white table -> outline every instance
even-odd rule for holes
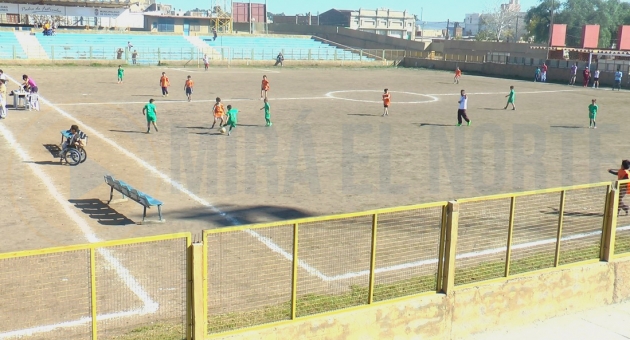
[[[14,91],[13,94],[13,108],[17,110],[20,106],[21,103],[21,109],[26,109],[27,107],[27,96],[28,92],[22,91]]]

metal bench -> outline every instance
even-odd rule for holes
[[[105,175],[104,178],[105,182],[110,186],[110,198],[107,205],[126,201],[130,199],[138,203],[144,207],[142,224],[151,223],[162,223],[166,220],[162,218],[161,207],[164,203],[138,190],[121,180],[116,180],[112,175]],[[158,221],[146,221],[146,215],[147,209],[153,206],[157,206],[159,219]],[[113,200],[114,189],[122,194],[122,199]]]

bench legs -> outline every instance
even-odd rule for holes
[[[114,200],[113,197],[114,187],[110,187],[110,198],[107,204],[113,204],[118,203],[125,202],[128,200],[126,196],[125,195],[121,193],[122,197],[122,198]]]
[[[158,210],[159,220],[146,220],[146,216],[147,208],[146,206],[143,206],[143,218],[141,224],[149,224],[160,223],[164,223],[166,220],[162,218],[161,207],[161,205],[157,206]]]

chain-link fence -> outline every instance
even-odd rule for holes
[[[109,339],[130,337],[151,339],[155,338],[184,339],[189,333],[189,282],[190,276],[188,250],[190,243],[190,234],[176,234],[153,237],[105,242],[88,245],[72,246],[0,255],[0,339]]]

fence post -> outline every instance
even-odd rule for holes
[[[454,287],[455,267],[456,251],[458,231],[459,205],[456,201],[448,201],[448,207],[447,220],[445,228],[445,235],[444,267],[442,273],[443,274],[441,291],[447,295],[451,293]]]
[[[509,226],[508,233],[508,237],[506,249],[506,258],[504,276],[508,278],[510,270],[511,255],[514,224],[515,209],[516,197],[512,195],[511,199],[510,208]]]
[[[158,47],[157,51],[158,63],[161,61],[161,49]]]
[[[206,279],[204,276],[204,263],[205,265],[203,248],[207,246],[207,242],[202,243],[192,243],[192,302],[193,318],[192,322],[193,334],[193,339],[204,339],[207,333],[207,319],[204,312],[207,304],[204,295],[204,280]]]
[[[16,59],[16,46],[14,45],[12,45],[12,59]]]
[[[618,207],[619,201],[619,183],[617,180],[609,191],[607,196],[607,200],[602,239],[602,245],[601,260],[609,262],[612,260],[615,250],[615,245],[616,231]]]
[[[363,51],[361,48],[360,53],[360,62],[362,62],[363,56]]]
[[[51,46],[51,60],[55,60],[55,54],[54,50],[55,52],[54,46]]]
[[[299,226],[297,222],[293,226],[293,233],[292,266],[291,305],[291,320],[295,320],[297,317],[297,291],[298,269],[298,238]]]
[[[371,245],[370,268],[369,276],[368,297],[368,304],[372,304],[373,302],[374,287],[375,277],[376,255],[377,230],[378,222],[378,214],[373,214],[372,218]]]
[[[97,317],[97,303],[96,280],[96,263],[95,254],[96,250],[93,246],[90,249],[90,276],[91,298],[91,307],[92,335],[92,339],[97,339],[97,333],[98,335],[97,326],[98,322]]]
[[[91,45],[89,48],[89,59],[93,59],[93,48]]]
[[[556,245],[554,263],[554,267],[558,267],[560,256],[560,246],[562,233],[563,223],[563,218],[565,205],[566,195],[566,190],[561,190],[561,197],[560,202],[558,219],[557,236],[557,241]]]

